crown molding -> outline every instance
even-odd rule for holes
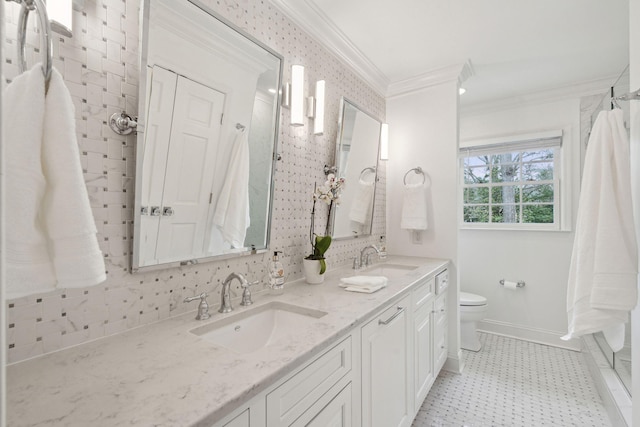
[[[461,84],[475,74],[471,63],[468,61],[462,64],[458,64],[434,70],[406,79],[391,83],[388,88],[387,93],[387,98],[391,98],[404,95],[408,93],[434,86],[447,82],[455,81]]]
[[[310,0],[268,0],[288,18],[301,28],[312,36],[340,60],[362,78],[380,95],[384,97],[389,85],[389,78],[380,71],[324,13],[321,9]]]
[[[613,82],[617,81],[618,75],[611,75],[611,76],[552,89],[529,93],[515,96],[467,106],[461,106],[460,111],[460,116],[471,116],[499,111],[519,106],[542,104],[593,95],[599,95],[606,96],[606,91],[611,88]]]

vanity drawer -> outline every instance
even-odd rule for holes
[[[448,270],[445,270],[439,274],[435,277],[435,293],[438,295],[442,293],[447,287],[449,283],[449,274]]]
[[[321,356],[305,368],[267,395],[267,426],[273,426],[290,425],[297,419],[343,377],[351,371],[352,363],[351,336],[343,341]]]
[[[435,278],[431,278],[420,285],[413,291],[413,307],[414,311],[418,309],[423,306],[430,301],[430,299],[434,296],[435,282]]]

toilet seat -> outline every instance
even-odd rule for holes
[[[465,292],[459,292],[459,306],[482,306],[487,304],[487,298],[474,294]]]

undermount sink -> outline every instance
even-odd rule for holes
[[[284,337],[302,333],[318,319],[328,313],[322,311],[280,302],[271,302],[266,304],[237,313],[219,321],[193,329],[190,332],[217,345],[239,353],[250,353],[266,347]]]
[[[362,274],[366,275],[375,276],[384,276],[388,278],[394,278],[403,276],[410,271],[415,270],[417,266],[398,264],[389,264],[385,263],[383,264],[379,264],[362,270]]]

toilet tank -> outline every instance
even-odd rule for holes
[[[435,281],[435,291],[436,295],[440,294],[442,292],[447,288],[449,281],[449,275],[448,270],[445,270],[437,275],[436,274]]]

